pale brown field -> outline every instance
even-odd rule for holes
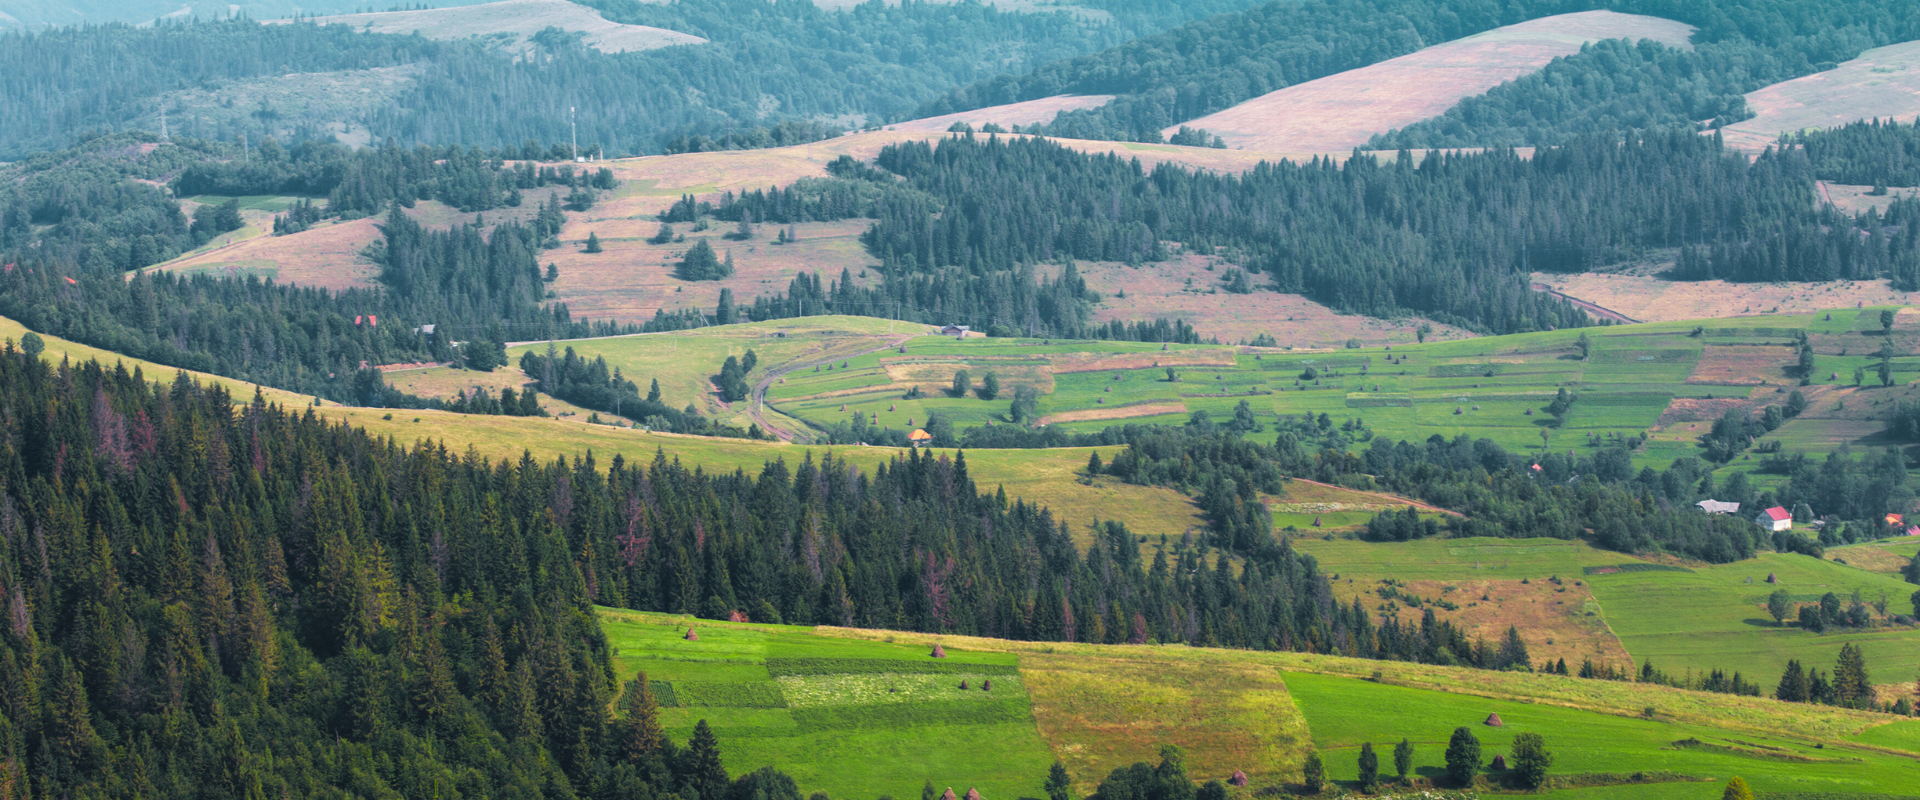
[[[956,372],[968,369],[974,381],[991,371],[1001,383],[1003,393],[1010,393],[1014,387],[1031,387],[1043,394],[1051,394],[1054,389],[1054,372],[1048,366],[1034,365],[1013,365],[997,366],[991,363],[939,362],[903,362],[897,359],[882,359],[883,369],[894,383],[886,389],[917,385],[930,394],[952,387]],[[863,393],[876,391],[875,386],[858,390]]]
[[[1352,337],[1367,345],[1412,343],[1423,320],[1415,318],[1388,320],[1340,313],[1302,296],[1261,290],[1243,296],[1215,290],[1229,265],[1212,257],[1189,256],[1137,267],[1111,262],[1084,262],[1077,265],[1090,288],[1105,297],[1094,313],[1094,321],[1157,319],[1181,319],[1197,326],[1203,336],[1216,336],[1223,342],[1247,341],[1262,333],[1274,336],[1280,345],[1307,348],[1342,346]],[[1471,333],[1439,323],[1431,323],[1434,329],[1429,340],[1468,338]],[[1265,281],[1264,276],[1253,275],[1256,287]],[[1232,314],[1221,312],[1230,305]]]
[[[1732,345],[1707,345],[1703,350],[1702,356],[1687,381],[1691,383],[1742,385],[1758,385],[1789,380],[1786,368],[1797,364],[1797,349],[1788,346]]]
[[[1345,154],[1378,134],[1441,115],[1458,102],[1545,67],[1552,59],[1578,52],[1583,43],[1614,38],[1650,39],[1683,48],[1694,30],[1688,25],[1658,18],[1601,10],[1542,18],[1431,47],[1370,66],[1287,87],[1184,124],[1224,137],[1230,147],[1249,150]],[[1171,135],[1179,126],[1170,126],[1164,133]]]
[[[1007,127],[1051,122],[1060,112],[1096,108],[1114,99],[1112,95],[1061,95],[1051,97],[926,118],[888,125],[889,130],[904,131],[942,132],[957,122],[965,122],[977,128],[990,123]]]
[[[1824,553],[1824,558],[1877,573],[1900,574],[1912,560],[1913,541],[1918,537],[1903,537],[1895,540],[1827,549]],[[1912,689],[1912,684],[1907,684],[1908,688]]]
[[[564,246],[541,254],[541,261],[556,264],[560,278],[550,285],[556,300],[567,304],[575,318],[612,319],[635,321],[650,319],[656,310],[695,307],[712,312],[722,288],[732,289],[736,303],[750,304],[755,296],[785,293],[792,279],[803,273],[820,272],[823,281],[838,280],[843,269],[852,271],[857,286],[878,279],[878,272],[865,272],[879,261],[867,255],[857,237],[869,224],[859,220],[795,225],[800,240],[786,245],[773,245],[779,226],[760,225],[753,240],[728,242],[720,236],[733,229],[725,224],[697,234],[684,224],[674,226],[687,238],[682,242],[653,245],[643,240],[659,229],[657,220],[615,221],[611,224],[574,222],[563,232]],[[736,262],[736,274],[722,281],[682,281],[672,276],[673,269],[689,247],[704,238],[724,259],[730,251]],[[590,231],[599,235],[605,251],[597,254],[583,253],[582,243]]]
[[[1534,273],[1531,279],[1571,296],[1597,304],[1645,322],[1731,317],[1746,314],[1781,313],[1804,313],[1860,305],[1891,305],[1920,304],[1920,292],[1906,293],[1893,290],[1885,280],[1805,283],[1732,283],[1724,281],[1681,282],[1645,275],[1609,273],[1558,274]]]
[[[372,287],[379,268],[360,253],[368,246],[380,240],[380,216],[347,221],[328,221],[301,233],[285,236],[271,236],[273,213],[243,211],[250,228],[211,242],[207,247],[148,269],[160,271],[211,271],[227,274],[253,272],[281,283],[336,289]],[[537,211],[538,199],[514,209],[504,208],[476,214],[463,212],[436,201],[420,201],[404,213],[432,229],[470,223],[478,219],[491,225],[531,218]],[[231,237],[232,244],[220,244]]]
[[[1085,421],[1126,419],[1185,413],[1186,409],[1184,405],[1177,403],[1145,403],[1129,405],[1078,410],[1046,415],[1039,420],[1040,424],[1048,424]]]
[[[604,19],[597,10],[562,0],[504,0],[498,2],[444,9],[426,9],[326,16],[301,20],[322,25],[340,24],[373,32],[405,35],[416,33],[430,39],[455,40],[479,37],[499,39],[504,50],[527,51],[531,37],[549,26],[584,35],[583,44],[603,52],[612,53],[639,51],[677,45],[705,43],[705,39],[689,34],[653,27],[615,23]],[[287,24],[294,20],[268,20],[264,24]]]
[[[1461,607],[1455,612],[1436,608],[1436,616],[1462,626],[1469,637],[1486,639],[1490,644],[1502,640],[1509,625],[1519,628],[1535,663],[1548,659],[1567,659],[1571,669],[1578,669],[1582,660],[1590,658],[1597,664],[1631,665],[1633,659],[1605,623],[1589,588],[1572,576],[1562,576],[1563,585],[1557,586],[1545,580],[1523,583],[1517,580],[1408,581],[1406,590],[1422,598],[1446,598]]]
[[[1727,144],[1755,153],[1773,144],[1781,132],[1796,132],[1810,128],[1827,128],[1866,118],[1897,118],[1908,121],[1920,113],[1920,42],[1910,42],[1872,49],[1832,70],[1765,87],[1746,96],[1748,106],[1757,116],[1723,129]]]
[[[1920,189],[1910,188],[1889,188],[1887,194],[1876,196],[1869,194],[1875,187],[1838,184],[1822,181],[1819,184],[1822,199],[1844,211],[1861,215],[1871,209],[1884,216],[1891,204],[1896,200],[1904,198],[1920,198]]]

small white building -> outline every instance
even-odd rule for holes
[[[1755,518],[1755,522],[1770,531],[1782,531],[1792,529],[1792,514],[1782,507],[1776,506],[1762,512]]]

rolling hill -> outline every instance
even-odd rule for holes
[[[909,796],[924,784],[1003,797],[1036,796],[1048,763],[1059,758],[1072,774],[1075,794],[1090,792],[1108,771],[1135,761],[1155,761],[1162,744],[1183,747],[1189,775],[1202,782],[1246,774],[1248,793],[1295,786],[1306,753],[1318,749],[1335,781],[1351,782],[1358,745],[1410,739],[1415,747],[1413,776],[1429,782],[1439,777],[1444,742],[1455,727],[1468,726],[1497,754],[1518,732],[1541,732],[1556,755],[1554,797],[1693,796],[1716,792],[1729,775],[1742,775],[1760,791],[1895,790],[1920,744],[1914,722],[1878,715],[1634,684],[1318,656],[1180,647],[1033,643],[897,632],[745,624],[600,609],[622,681],[643,670],[674,700],[660,712],[672,735],[684,736],[702,719],[728,744],[723,757],[735,772],[769,764],[794,764],[801,789],[839,796]],[[1501,716],[1503,728],[1482,726],[1490,712]],[[928,658],[934,644],[942,645],[946,659]]]
[[[1461,100],[1485,92],[1502,83],[1535,72],[1557,58],[1579,52],[1585,43],[1606,39],[1650,40],[1685,48],[1694,28],[1661,18],[1604,11],[1589,11],[1540,18],[1436,45],[1378,63],[1282,88],[1220,111],[1163,129],[1163,135],[1172,136],[1181,127],[1201,128],[1224,139],[1229,147],[1268,152],[1319,152],[1342,155],[1366,144],[1373,136],[1439,115]]]
[[[1863,119],[1897,118],[1905,121],[1920,116],[1920,42],[1909,42],[1872,49],[1831,69],[1753,91],[1745,97],[1754,117],[1725,127],[1723,134],[1728,144],[1753,153],[1775,144],[1782,133],[1795,133],[1811,128],[1829,128]]]
[[[708,40],[691,34],[654,27],[616,23],[607,20],[596,10],[564,0],[503,0],[461,7],[302,17],[302,21],[323,25],[343,25],[373,33],[414,34],[441,40],[478,39],[507,51],[527,55],[533,50],[533,37],[549,27],[580,36],[583,44],[602,53],[634,52],[672,46],[704,43]],[[282,24],[291,20],[271,20],[266,24]]]

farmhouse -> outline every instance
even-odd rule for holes
[[[929,446],[933,437],[923,429],[915,429],[907,436],[914,447]]]
[[[1902,524],[1903,520],[1903,515],[1895,513],[1890,513],[1885,515],[1884,520],[1885,524],[1889,526],[1898,526]]]
[[[1792,526],[1792,515],[1782,507],[1776,506],[1762,512],[1755,517],[1755,522],[1770,531],[1777,531],[1790,530]]]
[[[949,324],[940,328],[940,335],[949,336],[956,338],[963,338],[967,336],[970,331],[970,327],[962,325],[953,325]]]
[[[1737,513],[1740,507],[1740,503],[1734,502],[1719,501],[1708,499],[1695,504],[1705,512],[1714,514]]]

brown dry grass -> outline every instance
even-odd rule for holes
[[[1583,43],[1612,38],[1650,39],[1684,47],[1693,29],[1689,26],[1661,18],[1593,11],[1542,18],[1435,46],[1377,64],[1284,88],[1187,123],[1225,138],[1230,147],[1249,150],[1321,152],[1343,154],[1366,143],[1371,136],[1437,116],[1464,99],[1484,93],[1498,85],[1539,70],[1555,58],[1576,53]]]
[[[977,381],[988,372],[993,372],[1002,384],[1002,393],[1010,396],[1014,387],[1024,386],[1031,387],[1044,394],[1051,394],[1054,389],[1053,373],[1048,367],[1036,365],[996,365],[989,361],[985,363],[939,362],[903,362],[895,360],[883,363],[884,372],[894,381],[894,386],[905,387],[915,385],[930,393],[951,387],[956,373],[963,369],[968,370],[973,381]],[[877,391],[874,386],[859,391],[866,392]]]
[[[1912,118],[1920,114],[1920,42],[1909,42],[1870,50],[1832,70],[1821,72],[1766,87],[1746,95],[1747,104],[1756,117],[1727,127],[1723,132],[1727,144],[1755,153],[1773,144],[1780,133],[1831,127],[1866,118]]]
[[[229,275],[250,271],[273,278],[279,283],[322,287],[335,290],[373,286],[378,268],[360,253],[368,246],[380,240],[380,216],[354,220],[328,222],[298,234],[277,237],[267,233],[225,245],[218,244],[149,268],[161,271],[213,271]],[[491,226],[515,220],[525,221],[537,213],[537,201],[515,209],[504,208],[478,214],[463,212],[436,201],[422,201],[404,212],[422,225],[439,228],[481,220]],[[271,231],[273,214],[248,210],[244,213],[251,227],[263,232]]]
[[[1112,420],[1186,413],[1186,407],[1178,403],[1144,403],[1140,404],[1079,410],[1049,414],[1039,419],[1040,425],[1083,421]]]
[[[1693,372],[1689,375],[1688,382],[1733,385],[1758,385],[1777,382],[1788,379],[1786,368],[1797,364],[1797,350],[1789,346],[1733,345],[1707,345]]]
[[[1920,189],[1910,188],[1889,188],[1887,194],[1875,196],[1869,193],[1876,187],[1839,184],[1818,181],[1822,198],[1843,211],[1856,214],[1864,214],[1870,209],[1884,216],[1894,200],[1920,198]]]
[[[1446,597],[1461,606],[1456,612],[1436,608],[1437,616],[1463,627],[1469,637],[1484,638],[1491,643],[1503,638],[1509,625],[1518,627],[1534,661],[1565,658],[1572,669],[1577,669],[1583,659],[1591,658],[1596,664],[1632,665],[1632,658],[1601,617],[1588,586],[1575,584],[1575,578],[1563,576],[1563,587],[1543,580],[1524,584],[1515,580],[1439,581],[1410,581],[1406,590],[1423,598]],[[1445,593],[1446,586],[1456,586],[1455,592]]]
[[[1778,313],[1791,314],[1854,306],[1920,304],[1920,292],[1906,293],[1893,290],[1885,280],[1806,283],[1731,283],[1723,281],[1677,282],[1651,276],[1607,273],[1559,274],[1533,273],[1532,281],[1552,286],[1556,290],[1646,322],[1732,317],[1748,314]]]
[[[769,225],[758,226],[755,238],[745,241],[726,241],[720,236],[732,228],[724,226],[696,234],[686,225],[675,225],[686,241],[653,246],[643,239],[658,230],[659,222],[628,220],[593,224],[574,222],[562,233],[566,243],[559,249],[541,253],[541,260],[558,266],[559,279],[550,285],[558,301],[567,303],[574,316],[641,321],[652,317],[656,310],[695,307],[712,310],[722,288],[732,289],[736,303],[750,304],[756,295],[784,294],[792,280],[801,273],[820,272],[824,280],[837,280],[843,268],[852,271],[861,285],[860,272],[879,263],[867,255],[857,236],[868,224],[861,221],[799,224],[799,241],[785,245],[772,244],[779,228]],[[671,272],[687,249],[703,238],[724,258],[730,251],[736,262],[736,274],[726,280],[687,282],[673,277]],[[599,235],[605,252],[586,255],[580,246],[590,231]],[[878,280],[878,273],[868,273],[868,280]]]
[[[1200,328],[1202,336],[1216,336],[1225,342],[1250,340],[1261,334],[1271,334],[1284,346],[1311,348],[1339,347],[1352,337],[1369,346],[1414,342],[1422,320],[1415,318],[1389,320],[1342,314],[1302,296],[1261,290],[1243,296],[1215,290],[1230,265],[1215,257],[1191,255],[1136,267],[1112,262],[1084,262],[1077,265],[1090,288],[1105,297],[1094,313],[1094,321],[1157,319],[1181,319]],[[1435,329],[1429,340],[1469,338],[1469,332],[1438,323],[1431,323]],[[1253,275],[1256,287],[1265,281],[1264,276]],[[1230,305],[1232,313],[1222,313]]]
[[[1053,374],[1145,369],[1163,366],[1189,367],[1198,366],[1234,367],[1236,361],[1231,351],[1211,349],[1171,350],[1159,352],[1120,354],[1104,353],[1055,353],[1048,356]]]
[[[1051,97],[926,118],[889,125],[890,130],[943,132],[956,122],[966,122],[977,128],[990,123],[1007,127],[1051,122],[1060,112],[1096,108],[1114,99],[1112,95],[1062,95]]]
[[[1225,779],[1237,769],[1256,777],[1292,778],[1311,744],[1306,727],[1277,671],[1264,664],[1193,660],[1161,648],[1105,648],[1096,653],[1025,652],[1020,655],[1021,678],[1031,697],[1033,715],[1040,734],[1087,790],[1109,771],[1139,761],[1155,762],[1160,745],[1178,742],[1186,752],[1188,769],[1196,779]]]
[[[1892,541],[1829,549],[1824,552],[1824,558],[1876,573],[1891,574],[1901,574],[1914,557],[1908,551],[1913,550],[1909,545],[1912,539],[1905,538]]]
[[[1717,399],[1674,398],[1657,419],[1653,431],[1658,432],[1682,430],[1704,434],[1712,422],[1731,410],[1742,409],[1751,411],[1759,407],[1757,403],[1741,397]]]
[[[452,8],[378,12],[318,17],[307,20],[321,25],[344,24],[358,30],[404,35],[416,33],[430,39],[453,40],[509,34],[501,45],[510,50],[528,50],[530,37],[549,26],[584,34],[583,43],[602,52],[613,53],[639,51],[677,45],[705,43],[705,38],[654,27],[616,23],[606,20],[595,10],[563,0],[504,0],[497,2]],[[269,20],[263,24],[285,24],[292,20]]]

